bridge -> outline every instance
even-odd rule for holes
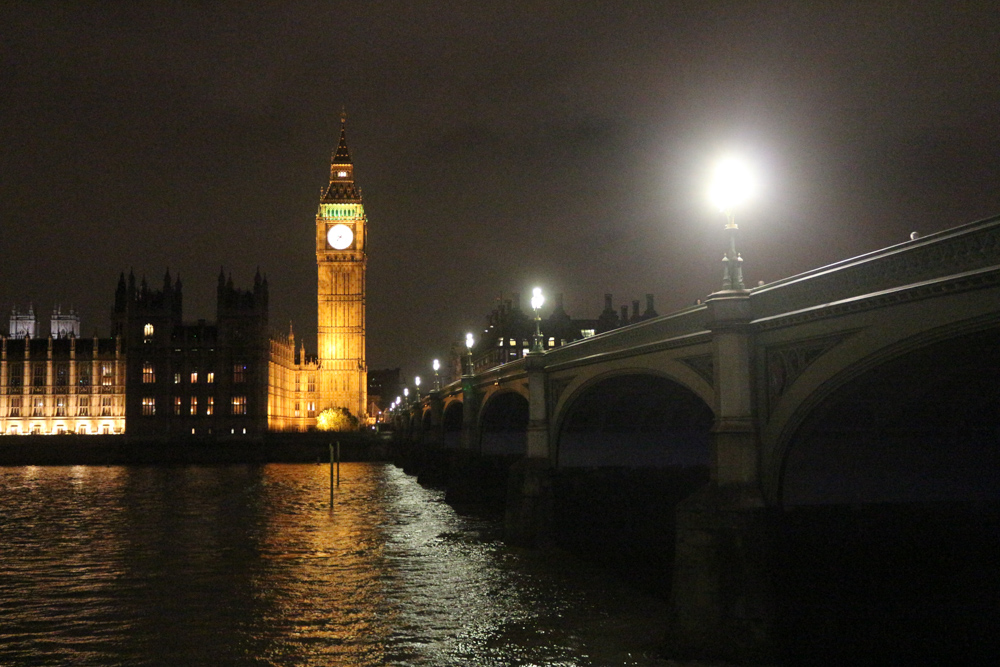
[[[995,501],[1000,499],[1000,392],[996,376],[1000,363],[1000,219],[996,217],[933,234],[751,289],[714,292],[700,304],[472,374],[424,397],[397,421],[397,430],[417,449],[517,461],[511,468],[506,497],[506,532],[511,541],[532,545],[552,530],[552,474],[575,470],[670,470],[687,495],[674,505],[674,553],[670,591],[675,619],[673,642],[687,652],[750,656],[766,650],[773,614],[773,594],[766,589],[767,549],[756,546],[766,512],[799,506],[946,501]],[[738,564],[738,578],[719,563]]]

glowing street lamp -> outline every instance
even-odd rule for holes
[[[534,312],[535,326],[535,332],[531,351],[535,353],[540,353],[543,351],[541,334],[540,329],[540,310],[545,300],[540,287],[534,287],[531,299],[531,306]]]
[[[416,387],[415,392],[415,396],[418,401],[419,401],[420,395],[420,389],[421,379],[418,375],[415,378],[415,385]]]
[[[472,349],[474,345],[474,338],[472,332],[466,334],[466,341],[468,365],[468,374],[471,375],[473,374],[473,368]]]
[[[440,363],[438,359],[434,359],[432,365],[434,371],[435,377],[435,391],[440,391],[440,382],[439,375]]]
[[[404,405],[409,406],[409,391],[408,387],[404,387],[403,391],[404,397]]]
[[[726,158],[717,165],[709,194],[712,202],[726,217],[725,229],[729,235],[729,249],[723,259],[724,267],[723,290],[740,290],[744,289],[741,267],[743,260],[736,248],[736,238],[738,231],[734,215],[734,209],[743,203],[752,195],[754,182],[750,171],[746,164],[735,158]]]

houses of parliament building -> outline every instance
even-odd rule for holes
[[[269,431],[306,431],[316,428],[324,414],[337,413],[365,422],[369,413],[365,345],[365,312],[367,219],[345,135],[345,119],[342,115],[340,141],[331,158],[329,184],[322,189],[315,221],[318,332],[316,357],[308,355],[291,330],[285,335],[272,335],[268,325],[268,280],[257,273],[250,288],[239,289],[223,271],[218,276],[216,321],[185,322],[182,316],[183,284],[167,272],[158,287],[132,274],[119,276],[111,319],[111,335],[105,338],[81,339],[77,313],[53,312],[48,335],[43,337],[33,309],[11,313],[8,335],[0,337],[0,434],[121,434],[144,436],[254,435]]]

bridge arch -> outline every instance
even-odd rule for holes
[[[645,369],[630,369],[615,371],[596,376],[578,386],[566,400],[554,425],[556,461],[558,467],[707,467],[710,459],[709,433],[713,420],[713,412],[706,401],[693,390],[664,373]]]
[[[481,409],[479,422],[481,453],[485,455],[498,455],[523,454],[526,449],[526,436],[529,417],[529,400],[518,391],[500,389],[489,394]]]
[[[764,477],[770,496],[782,505],[829,503],[906,502],[972,500],[1000,500],[1000,388],[994,373],[1000,366],[1000,325],[971,321],[963,327],[936,328],[886,346],[854,361],[801,401],[786,427],[788,435],[777,442],[770,458],[773,466]],[[852,351],[848,345],[840,357]]]

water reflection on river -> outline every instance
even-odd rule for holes
[[[505,547],[499,540],[496,522],[457,515],[438,491],[425,489],[392,465],[344,464],[334,512],[328,508],[329,468],[317,465],[166,467],[0,467],[0,664],[295,665],[663,665],[653,657],[665,623],[665,604],[630,590],[602,572],[573,561]]]

